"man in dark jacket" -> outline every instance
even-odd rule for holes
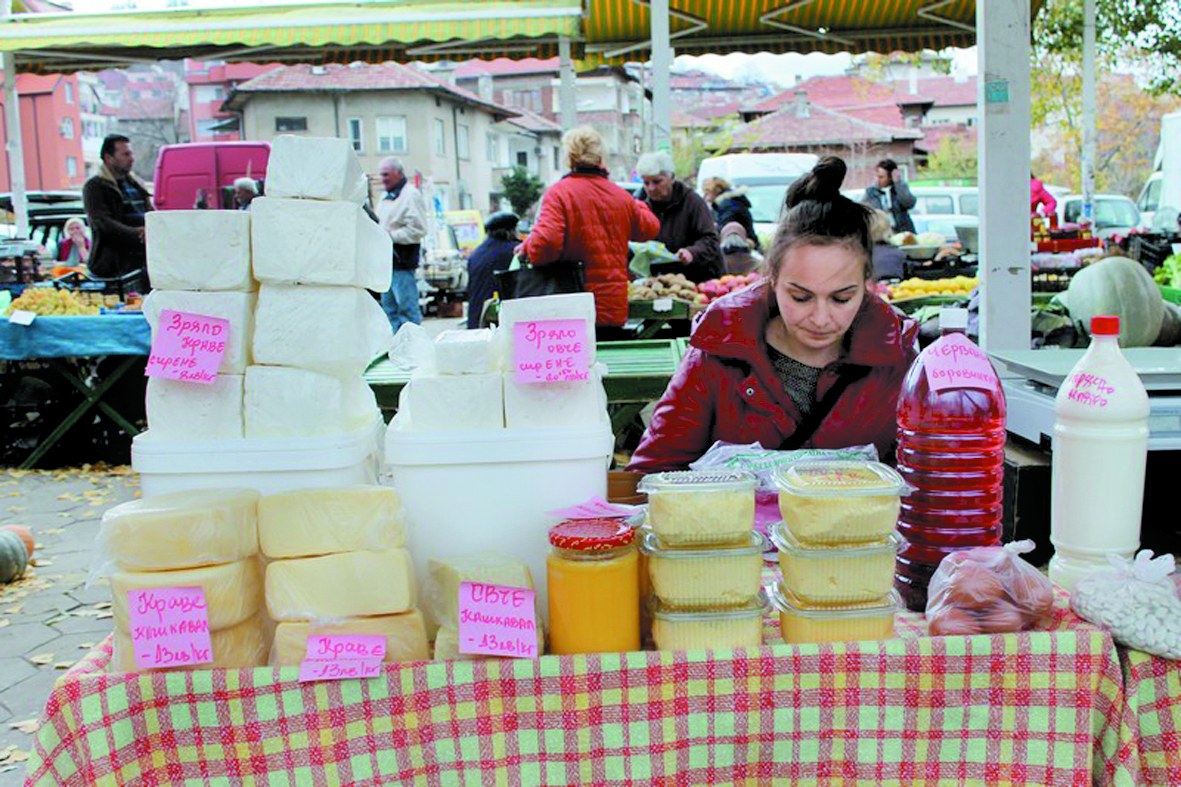
[[[696,284],[722,276],[723,265],[717,229],[711,209],[703,198],[674,178],[672,157],[666,152],[656,152],[643,155],[636,167],[646,187],[639,199],[647,203],[662,225],[656,238],[678,257],[680,264],[679,271]]]
[[[901,174],[895,162],[889,158],[881,160],[876,168],[877,184],[866,189],[862,202],[872,208],[884,211],[890,215],[893,232],[915,232],[915,227],[907,211],[915,206],[916,200]]]
[[[468,261],[468,309],[467,326],[470,330],[479,328],[484,302],[492,297],[495,287],[494,272],[508,270],[513,257],[514,249],[520,242],[517,232],[518,216],[510,212],[500,212],[491,216],[485,224],[487,237],[472,253]]]
[[[108,135],[99,149],[103,164],[98,173],[89,179],[83,187],[83,201],[93,235],[93,243],[89,264],[90,270],[98,277],[114,278],[140,270],[142,275],[128,284],[130,289],[146,292],[149,286],[144,239],[146,213],[154,209],[146,186],[131,172],[135,160],[129,139],[121,135]]]

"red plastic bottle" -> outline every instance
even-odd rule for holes
[[[916,490],[902,500],[898,529],[908,542],[897,557],[895,584],[909,610],[925,612],[928,582],[944,555],[967,548],[1000,544],[1006,405],[1000,381],[986,356],[966,337],[967,315],[966,309],[944,309],[940,314],[942,337],[921,353],[905,377],[898,407],[899,442],[897,455],[899,472]]]

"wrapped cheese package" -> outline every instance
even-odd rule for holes
[[[455,627],[458,622],[457,613],[460,584],[466,582],[475,582],[508,587],[534,589],[533,578],[529,568],[523,563],[508,556],[492,552],[480,552],[444,559],[430,560],[427,565],[429,583],[426,594],[426,607],[436,625]]]
[[[896,528],[902,497],[911,489],[895,470],[881,463],[850,461],[817,461],[789,465],[780,469],[775,478],[779,491],[779,504],[784,523],[798,541],[806,546],[840,545],[886,540]]]
[[[409,554],[405,549],[396,548],[378,551],[356,551],[313,557],[277,560],[266,566],[266,603],[271,616],[275,621],[312,620],[326,618],[346,618],[395,614],[409,611],[416,603],[414,571]]]
[[[231,627],[210,632],[210,643],[212,648],[213,662],[204,664],[172,667],[166,669],[174,670],[227,669],[266,666],[268,648],[265,627],[261,618],[255,617]],[[110,669],[115,672],[128,672],[149,671],[135,665],[131,636],[116,628],[113,637],[113,656]]]
[[[361,635],[382,636],[386,638],[385,663],[397,663],[429,660],[430,654],[424,620],[420,610],[413,609],[400,614],[336,620],[299,621],[287,621],[277,624],[270,660],[270,666],[299,665],[307,656],[306,647],[308,635]]]
[[[753,474],[746,471],[671,471],[644,476],[637,488],[638,492],[649,495],[648,523],[664,545],[675,547],[746,544],[755,523],[755,493],[757,480]]]
[[[234,291],[248,292],[258,288],[251,276],[251,213],[244,211],[210,210],[160,210],[148,212],[144,217],[146,261],[153,287],[162,290]]]
[[[664,547],[654,532],[647,532],[640,538],[640,549],[647,558],[651,590],[666,609],[707,609],[712,610],[747,606],[756,600],[762,588],[763,553],[766,547],[766,539],[759,532],[751,532],[746,545],[730,547],[693,549]]]
[[[124,631],[130,631],[129,591],[182,587],[200,587],[204,593],[210,631],[216,631],[232,627],[259,614],[263,606],[263,593],[262,568],[259,560],[252,557],[232,563],[171,571],[139,572],[119,572],[111,575],[112,609],[116,627]]]
[[[405,527],[399,495],[394,489],[378,485],[360,485],[351,487],[334,487],[290,491],[263,497],[259,504],[259,541],[262,553],[271,558],[294,558],[363,550],[384,550],[404,546]]]

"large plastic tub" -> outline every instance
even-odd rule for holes
[[[355,432],[329,436],[294,439],[260,439],[185,441],[153,439],[151,429],[135,437],[132,444],[132,468],[141,475],[141,493],[146,497],[189,489],[232,486],[253,488],[264,494],[307,488],[376,483],[380,465],[381,429],[376,426]]]
[[[403,431],[396,417],[386,433],[385,461],[404,506],[409,529],[408,541],[420,582],[420,595],[426,592],[427,561],[478,552],[497,551],[525,563],[531,570],[543,614],[548,618],[546,571],[549,527],[557,523],[547,512],[606,496],[608,468],[615,443],[608,421],[593,426],[529,430],[497,430],[438,432]]]

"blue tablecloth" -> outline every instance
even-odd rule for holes
[[[148,323],[141,313],[96,316],[62,316],[50,317],[38,316],[30,326],[15,325],[0,318],[0,360],[21,360],[39,358],[88,357],[114,355],[148,355],[150,348],[150,332]]]

